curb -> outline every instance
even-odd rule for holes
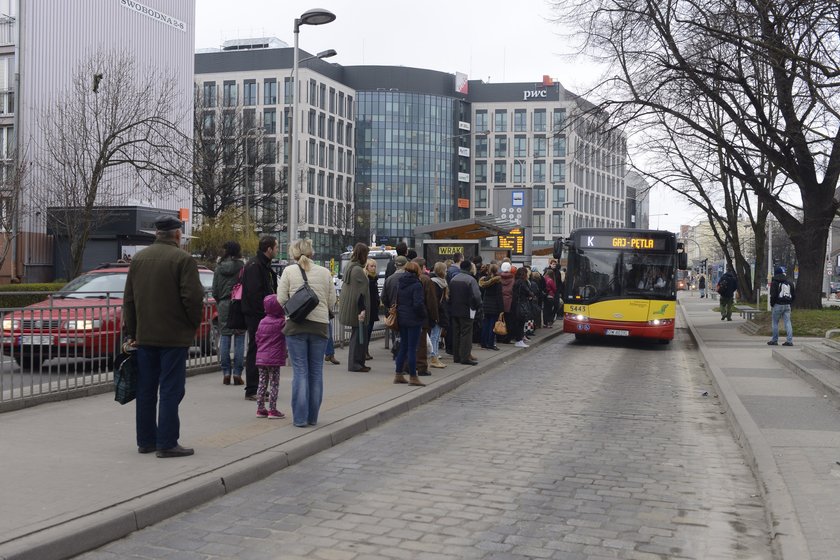
[[[810,560],[811,556],[795,510],[791,496],[773,456],[771,449],[757,425],[740,400],[723,371],[709,359],[711,352],[698,334],[693,324],[688,318],[683,306],[677,306],[711,376],[713,384],[719,396],[734,436],[744,450],[748,464],[757,480],[765,504],[767,521],[771,531],[770,538],[775,556],[781,559],[800,560]]]
[[[500,366],[523,353],[517,352],[487,359],[479,366],[460,371],[447,378],[424,387],[415,387],[402,395],[307,432],[301,436],[232,461],[225,465],[140,496],[106,507],[101,510],[19,538],[0,546],[0,560],[60,560],[87,552],[124,537],[136,531],[203,504],[255,482],[372,429],[413,409],[423,405]],[[563,334],[562,329],[546,329],[547,333],[531,343],[530,348],[538,348]]]

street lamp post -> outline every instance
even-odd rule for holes
[[[648,217],[657,217],[657,228],[655,229],[659,230],[660,226],[660,222],[661,216],[667,216],[670,214],[667,212],[663,213],[653,214]]]
[[[299,55],[299,29],[301,25],[320,25],[330,23],[336,19],[336,15],[327,10],[316,8],[307,11],[294,20],[294,30],[292,106],[292,127],[290,131],[290,139],[292,146],[288,201],[288,251],[297,234],[298,221],[297,210],[298,167],[299,149],[297,137],[297,130],[300,125],[297,113],[299,84],[298,83]]]

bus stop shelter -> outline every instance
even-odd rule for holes
[[[423,245],[417,249],[429,263],[448,258],[457,251],[468,258],[479,254],[488,259],[494,259],[501,260],[502,256],[499,248],[494,242],[491,247],[481,247],[481,240],[486,238],[509,234],[513,230],[519,227],[516,223],[490,215],[416,227],[414,231],[418,245]],[[504,256],[509,256],[507,249]]]

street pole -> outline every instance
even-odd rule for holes
[[[768,219],[768,270],[767,275],[768,281],[772,276],[773,269],[772,250],[772,219]],[[768,289],[767,310],[771,312],[770,297],[769,290]]]

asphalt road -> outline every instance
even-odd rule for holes
[[[727,426],[709,382],[683,330],[671,345],[637,345],[615,341],[579,345],[567,334],[406,415],[245,488],[79,557],[86,560],[137,558],[305,558],[342,559],[407,558],[427,559],[500,558],[752,559],[772,557],[764,511],[755,482]]]

